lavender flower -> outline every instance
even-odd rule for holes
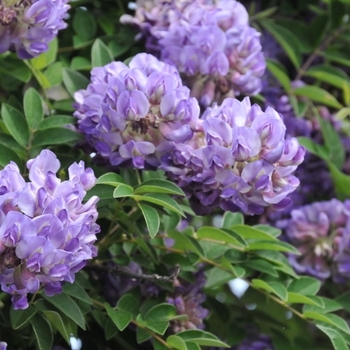
[[[97,215],[96,204],[99,199],[95,196],[85,203],[81,203],[86,193],[94,184],[96,179],[91,168],[85,169],[83,162],[73,164],[68,168],[69,180],[62,181],[55,175],[61,164],[50,150],[43,150],[36,158],[28,161],[27,166],[29,173],[29,183],[23,179],[16,164],[12,162],[0,171],[0,284],[3,291],[12,295],[12,301],[15,309],[24,309],[28,307],[27,293],[36,293],[43,285],[46,295],[51,296],[61,292],[63,281],[74,282],[75,273],[85,266],[87,260],[97,255],[97,249],[93,245],[100,227],[96,224]]]
[[[3,0],[0,6],[0,53],[10,50],[16,52],[19,58],[24,59],[32,58],[48,50],[48,43],[54,39],[57,35],[59,30],[66,28],[67,24],[63,20],[70,6],[67,4],[69,0]]]
[[[323,281],[331,277],[335,283],[343,283],[350,279],[350,248],[349,244],[350,236],[350,200],[343,203],[336,199],[330,201],[322,202],[316,202],[292,211],[291,218],[288,222],[286,232],[288,240],[301,252],[301,256],[290,256],[289,259],[295,270],[299,273],[311,275]]]
[[[7,343],[5,342],[0,342],[0,350],[6,350],[7,348]]]
[[[209,314],[209,310],[203,308],[201,304],[205,301],[205,295],[201,290],[205,283],[205,277],[203,271],[201,271],[195,274],[195,282],[191,283],[178,280],[178,279],[174,281],[175,287],[173,294],[167,298],[167,302],[174,305],[176,308],[178,315],[187,315],[187,320],[177,320],[172,322],[172,330],[175,334],[181,331],[191,329],[203,329],[204,327],[203,321]]]
[[[235,347],[234,346],[234,350],[274,350],[274,347],[269,337],[265,335],[261,334],[258,336],[254,337],[250,337],[246,339],[239,345]]]
[[[224,210],[233,211],[241,211],[248,214],[262,214],[264,207],[272,207],[276,209],[282,209],[289,205],[291,201],[287,196],[296,189],[299,183],[298,179],[291,175],[303,160],[305,151],[295,138],[285,139],[285,128],[281,116],[271,108],[267,108],[264,113],[258,105],[251,106],[249,98],[245,98],[242,102],[228,98],[219,106],[215,106],[206,110],[201,121],[201,129],[189,143],[174,146],[176,150],[162,158],[162,167],[170,178],[176,182],[188,195],[193,208],[198,214],[205,214],[211,212],[213,208],[220,207]]]
[[[260,42],[260,34],[248,24],[248,13],[242,4],[234,0],[221,0],[217,2],[200,0],[192,1],[180,1],[174,0],[166,2],[159,0],[153,2],[152,8],[149,2],[138,2],[138,7],[134,18],[129,15],[121,16],[121,22],[135,25],[139,27],[142,36],[146,38],[146,49],[159,57],[162,61],[176,66],[184,79],[186,85],[190,87],[192,95],[198,98],[203,106],[209,106],[213,101],[222,102],[223,98],[243,94],[255,95],[261,90],[261,78],[265,70],[266,65]]]
[[[199,113],[199,107],[197,101],[189,96],[190,92],[182,83],[176,68],[161,62],[151,55],[143,54],[138,54],[130,62],[129,67],[119,61],[92,70],[91,82],[86,90],[81,90],[75,93],[76,105],[77,110],[74,115],[79,119],[79,129],[86,137],[89,144],[93,146],[100,155],[109,161],[114,166],[122,164],[131,164],[136,168],[143,168],[147,166],[158,167],[160,154],[172,147],[172,142],[185,142],[192,138],[196,126]]]

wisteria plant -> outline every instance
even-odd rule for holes
[[[0,350],[223,350],[350,350],[350,58],[350,0],[238,0],[11,0],[0,1]]]

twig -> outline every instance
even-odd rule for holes
[[[156,274],[151,274],[151,275],[140,273],[136,273],[125,267],[120,266],[116,265],[111,267],[102,265],[95,264],[91,264],[86,266],[86,268],[96,271],[109,273],[113,275],[121,275],[133,278],[144,280],[150,280],[162,282],[172,282],[178,277],[180,270],[180,265],[175,265],[175,271],[169,276],[164,276]]]
[[[298,72],[297,76],[296,76],[295,80],[300,80],[314,60],[318,57],[317,56],[321,55],[324,50],[339,36],[347,29],[349,28],[349,25],[344,25],[335,31],[318,46],[312,53],[305,62]]]

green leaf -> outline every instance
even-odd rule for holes
[[[53,115],[48,117],[47,117],[41,121],[40,122],[38,126],[38,130],[44,130],[52,128],[61,127],[68,125],[75,124],[76,120],[76,118],[70,116],[64,115]]]
[[[50,85],[50,87],[60,84],[62,81],[62,75],[63,63],[61,62],[56,62],[52,64],[45,70],[44,75],[48,81]]]
[[[37,310],[31,304],[27,309],[21,310],[15,310],[12,308],[10,308],[10,318],[13,329],[18,329],[24,325],[36,314]]]
[[[196,234],[198,238],[203,239],[208,239],[216,241],[221,241],[223,242],[232,244],[240,247],[244,246],[240,241],[236,239],[236,238],[225,231],[214,227],[206,226],[204,226],[199,229],[198,230]]]
[[[244,224],[244,218],[242,214],[243,213],[236,212],[238,213],[226,212],[225,212],[223,216],[223,221],[222,228],[225,228],[230,229],[232,226],[240,224]]]
[[[91,39],[95,36],[97,28],[97,26],[95,18],[88,10],[81,8],[77,8],[73,19],[73,28],[75,32],[79,35],[79,37],[83,39],[83,41],[87,41]]]
[[[332,325],[339,329],[348,334],[350,334],[350,330],[348,325],[345,320],[338,316],[333,314],[323,314],[318,312],[312,311],[304,311],[303,314],[306,317],[317,321],[321,321]]]
[[[73,58],[71,62],[71,69],[76,70],[91,70],[91,62],[87,59],[84,57],[77,56]]]
[[[344,309],[349,312],[350,312],[350,291],[348,291],[343,294],[342,294],[336,298],[336,301],[341,304]]]
[[[169,325],[169,321],[178,316],[175,307],[170,304],[162,303],[164,304],[159,304],[150,309],[146,314],[143,320],[146,327],[159,334],[163,335],[167,329]]]
[[[261,259],[252,259],[247,262],[247,263],[243,265],[245,268],[249,268],[268,274],[274,277],[278,277],[278,274],[276,270],[274,265],[265,260]]]
[[[300,278],[296,280],[293,281],[288,287],[288,291],[291,292],[299,293],[305,295],[316,295],[321,287],[321,282],[317,279],[312,277],[304,276],[300,276]]]
[[[313,66],[306,71],[305,75],[308,76],[315,78],[321,81],[336,87],[340,89],[344,89],[344,84],[350,85],[350,83],[346,76],[344,77],[341,76],[333,71],[330,71],[329,66],[321,65],[316,65],[318,66]],[[336,67],[331,67],[334,68]]]
[[[272,35],[280,45],[281,45],[291,61],[297,69],[300,67],[301,57],[301,48],[299,43],[299,39],[289,30],[282,26],[277,24],[270,20],[265,20],[260,22]]]
[[[337,166],[330,162],[327,162],[328,166],[330,170],[335,188],[336,194],[338,199],[343,200],[344,200],[350,197],[350,176],[346,175],[340,171],[337,167]]]
[[[317,297],[322,300],[323,305],[315,305],[317,306],[311,305],[305,305],[303,309],[304,313],[306,311],[310,311],[322,313],[327,313],[336,311],[344,309],[343,308],[343,306],[338,302],[334,300],[324,297]]]
[[[94,304],[93,303],[90,297],[82,286],[81,286],[76,282],[72,283],[65,283],[63,287],[63,292],[73,297],[86,303],[90,305]]]
[[[305,85],[306,86],[299,87],[293,90],[293,93],[298,96],[305,97],[309,99],[314,102],[319,102],[323,104],[334,108],[339,109],[343,107],[342,104],[339,103],[336,98],[325,90],[317,86]]]
[[[111,319],[112,318],[106,318],[106,320],[103,326],[102,326],[104,330],[105,335],[105,339],[108,340],[109,340],[115,337],[116,333],[117,335],[119,331],[118,329],[114,323]]]
[[[25,83],[29,82],[32,76],[32,72],[28,66],[20,59],[15,55],[13,54],[8,57],[9,60],[1,60],[0,63],[0,72],[11,76]]]
[[[331,341],[333,346],[334,346],[334,350],[349,350],[349,349],[344,339],[341,335],[340,333],[333,329],[322,325],[316,324],[316,327],[320,329],[323,332],[329,337]]]
[[[85,330],[85,321],[82,313],[80,309],[76,303],[69,296],[64,293],[60,293],[62,294],[57,294],[51,297],[49,297],[44,294],[43,295],[44,298],[71,319],[80,327],[84,330]]]
[[[96,184],[105,184],[110,185],[116,187],[120,185],[121,184],[125,184],[125,180],[119,175],[111,172],[109,173],[104,174],[97,179]]]
[[[66,325],[62,318],[60,314],[54,311],[48,310],[44,310],[42,311],[45,316],[45,317],[50,323],[62,336],[66,341],[69,344],[71,333],[69,329],[67,329]]]
[[[252,281],[252,285],[257,288],[265,290],[276,295],[281,299],[285,301],[289,300],[288,299],[288,294],[287,290],[283,284],[281,283],[270,281],[266,282],[260,279],[253,279]]]
[[[172,194],[176,195],[185,196],[185,193],[176,185],[169,181],[160,179],[156,179],[158,180],[150,180],[143,182],[140,186],[136,188],[134,192],[135,194],[154,193],[159,193]]]
[[[119,330],[122,331],[127,327],[132,320],[132,315],[128,312],[120,310],[116,310],[111,307],[108,303],[104,303],[104,305],[108,315]]]
[[[137,201],[146,201],[160,206],[168,209],[175,212],[182,216],[185,216],[182,210],[176,201],[167,195],[166,194],[156,193],[152,193],[150,194],[146,194],[142,196],[136,195],[132,197]]]
[[[277,251],[293,253],[293,254],[300,255],[301,253],[293,246],[292,245],[285,242],[279,241],[256,241],[258,242],[249,243],[247,250],[273,250]]]
[[[2,144],[1,143],[0,161],[0,165],[1,167],[5,167],[7,165],[12,161],[14,161],[20,168],[20,166],[22,163],[22,162],[17,153],[13,151],[13,150]]]
[[[157,234],[159,230],[160,224],[160,220],[159,215],[156,209],[146,204],[142,203],[138,203],[138,205],[142,212],[145,220],[146,221],[146,225],[149,232],[151,238],[154,238]]]
[[[44,52],[38,56],[30,60],[31,63],[34,68],[40,70],[46,67],[52,63],[56,60],[56,58],[58,47],[58,42],[57,38],[53,38],[55,39],[53,40],[48,44],[49,48],[46,52]]]
[[[114,60],[113,55],[109,48],[99,39],[97,39],[92,46],[91,55],[91,57],[92,67],[101,66],[103,66],[113,61]]]
[[[188,350],[186,344],[184,340],[176,335],[170,335],[167,339],[167,344],[171,346],[173,348],[180,350]]]
[[[73,105],[74,101],[73,99],[62,99],[64,100],[55,101],[53,106],[56,110],[67,111],[65,112],[70,112],[74,111]]]
[[[34,88],[30,87],[31,88],[27,89],[24,95],[23,103],[24,107],[24,112],[27,122],[28,125],[31,130],[33,130],[37,129],[39,124],[43,118],[44,115],[43,108],[42,100],[40,95]]]
[[[280,236],[282,232],[282,230],[271,226],[262,224],[257,224],[259,225],[254,225],[255,228],[261,231],[263,231],[267,233],[271,236],[276,237],[276,238]]]
[[[341,170],[343,166],[345,159],[345,152],[343,144],[339,134],[334,128],[332,124],[328,121],[327,121],[318,114],[317,113],[317,118],[319,123],[321,127],[322,135],[326,146],[329,151],[329,160],[337,166]]]
[[[63,82],[67,90],[72,97],[74,97],[74,93],[79,90],[82,89],[86,89],[86,88],[89,83],[89,81],[85,76],[78,72],[74,70],[67,68],[62,69],[62,74]]]
[[[52,345],[53,339],[52,329],[51,328],[47,320],[39,315],[38,313],[31,318],[30,322],[32,326],[37,342],[37,346],[39,350],[50,350]]]
[[[232,230],[241,236],[246,240],[262,240],[267,241],[269,240],[274,241],[278,241],[277,238],[262,230],[257,229],[259,228],[249,226],[247,225],[235,225],[231,227],[231,231]]]
[[[139,309],[138,301],[130,294],[124,294],[118,301],[117,306],[118,310],[120,310],[128,312],[134,317],[136,317],[138,314],[140,310]]]
[[[118,184],[113,192],[113,197],[116,198],[124,197],[128,197],[133,195],[133,189],[131,186],[124,184]]]
[[[174,248],[182,249],[186,251],[190,251],[195,253],[200,256],[203,256],[204,254],[203,250],[196,240],[190,238],[194,238],[186,234],[187,231],[185,230],[182,232],[177,232],[176,230],[172,230],[168,232],[169,239],[170,238],[174,239],[175,243],[174,244]]]
[[[230,280],[234,278],[234,276],[230,273],[218,267],[214,267],[206,271],[206,275],[207,279],[205,284],[205,288],[213,288],[222,285],[226,283]]]
[[[136,331],[136,335],[137,343],[140,344],[152,338],[152,334],[148,331],[142,328],[138,327],[137,327]]]
[[[281,253],[277,251],[273,251],[271,250],[269,251],[254,251],[255,255],[264,259],[271,262],[276,265],[275,269],[291,276],[296,279],[299,278],[291,267],[286,257]]]
[[[24,117],[22,113],[4,102],[1,107],[1,112],[2,118],[9,132],[13,137],[21,146],[26,147],[29,141],[29,133],[28,126]]]
[[[290,304],[299,303],[304,304],[308,304],[318,306],[322,306],[322,304],[319,304],[317,299],[313,298],[310,297],[300,293],[290,292],[288,292],[288,297],[287,302]]]
[[[326,161],[330,158],[329,151],[324,145],[319,145],[309,138],[300,136],[301,137],[297,137],[298,140],[300,144],[306,148],[309,152],[317,156]]]
[[[65,144],[69,142],[77,142],[83,139],[82,134],[67,128],[63,127],[55,127],[35,133],[32,143],[32,147],[36,147],[48,145],[61,144]]]
[[[279,81],[283,88],[286,93],[290,92],[291,88],[291,83],[289,78],[285,71],[282,67],[283,67],[279,62],[269,59],[267,59],[267,68],[272,75]]]
[[[208,346],[224,348],[228,348],[231,346],[229,346],[225,343],[221,341],[214,335],[206,331],[194,329],[192,330],[187,330],[177,333],[177,336],[186,341],[186,344],[189,340],[190,341],[202,346]]]

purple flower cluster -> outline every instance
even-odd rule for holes
[[[171,148],[171,142],[182,143],[191,139],[196,126],[199,113],[198,103],[194,98],[190,98],[190,90],[183,85],[176,68],[161,62],[151,55],[142,53],[135,56],[129,63],[129,67],[120,62],[113,62],[103,67],[93,68],[91,75],[91,81],[86,90],[81,90],[75,93],[76,106],[77,110],[74,115],[79,119],[79,130],[84,133],[88,142],[94,149],[114,166],[131,163],[135,168],[143,168],[147,166],[158,167],[160,155]]]
[[[281,210],[292,202],[287,196],[296,189],[299,184],[299,180],[291,174],[303,160],[305,151],[295,138],[285,139],[285,127],[281,117],[273,108],[267,108],[265,112],[257,105],[251,106],[248,96],[241,102],[232,98],[225,99],[221,106],[215,106],[206,110],[200,121],[200,129],[189,143],[174,146],[176,150],[162,158],[162,167],[171,179],[175,181],[188,195],[195,211],[199,214],[206,214],[216,207],[220,207],[224,210],[233,211],[241,211],[248,214],[261,214],[266,206]]]
[[[62,181],[55,175],[60,167],[60,163],[54,154],[48,150],[43,150],[35,159],[27,161],[27,167],[29,171],[29,183],[22,177],[16,164],[12,162],[0,171],[0,284],[3,291],[12,295],[12,301],[15,309],[24,309],[28,307],[27,293],[36,293],[43,285],[46,295],[51,296],[61,292],[63,281],[74,282],[75,273],[85,266],[86,261],[97,255],[97,249],[93,245],[100,227],[96,224],[97,215],[96,204],[98,199],[95,195],[85,203],[82,202],[87,190],[94,186],[96,179],[93,172],[90,168],[85,169],[83,162],[73,164],[68,168],[69,180]]]
[[[172,321],[172,330],[175,334],[181,331],[192,329],[203,329],[204,327],[203,321],[209,314],[209,310],[202,307],[202,304],[205,300],[205,294],[201,291],[206,281],[203,271],[198,271],[194,277],[196,282],[192,283],[187,282],[177,279],[174,283],[175,286],[173,294],[167,298],[167,302],[175,306],[177,311],[178,315],[186,315],[188,319],[182,320],[178,320]]]
[[[296,209],[291,212],[291,217],[286,226],[287,239],[301,252],[301,256],[289,256],[290,263],[298,273],[311,275],[323,281],[331,277],[335,283],[346,283],[350,278],[350,201],[341,202],[334,198],[333,200],[324,202],[315,202],[309,205]]]
[[[67,24],[63,21],[70,6],[67,4],[69,0],[2,0],[0,6],[0,53],[10,50],[16,52],[19,58],[24,59],[32,58],[48,50],[48,43],[54,39],[57,35],[59,30],[66,28]]]
[[[246,339],[239,345],[233,348],[235,350],[274,350],[274,346],[272,344],[271,340],[268,336],[261,334],[259,336],[252,338],[250,337]]]
[[[234,0],[207,1],[203,0],[172,1],[155,0],[151,6],[149,2],[139,1],[135,16],[125,15],[121,16],[121,22],[137,25],[146,40],[146,49],[150,52],[156,54],[163,61],[176,66],[182,75],[186,85],[190,87],[193,96],[197,97],[205,108],[214,101],[221,102],[226,97],[233,97],[240,94],[251,95],[257,94],[261,89],[261,78],[264,73],[266,65],[260,42],[260,34],[253,28],[249,26],[248,13],[242,4]]]

